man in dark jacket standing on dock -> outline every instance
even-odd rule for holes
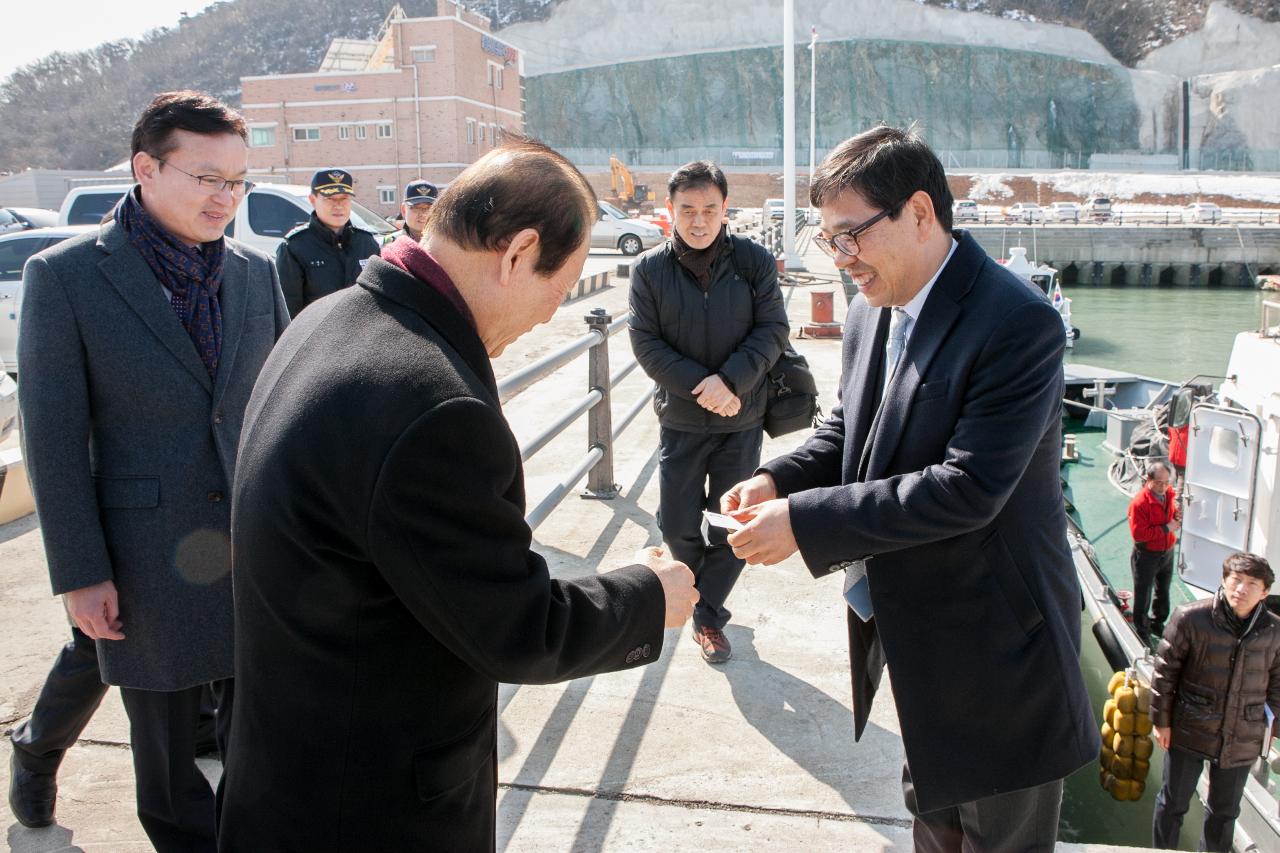
[[[1134,542],[1131,561],[1134,594],[1132,610],[1134,628],[1145,643],[1151,635],[1161,636],[1170,611],[1169,595],[1173,570],[1173,550],[1180,525],[1180,512],[1177,505],[1177,495],[1171,484],[1171,469],[1165,462],[1153,461],[1147,466],[1143,484],[1128,507],[1129,528]]]
[[[667,206],[673,222],[672,239],[639,259],[630,292],[632,346],[641,367],[659,385],[655,402],[660,424],[660,495],[659,524],[673,555],[693,569],[701,597],[694,614],[693,635],[708,663],[729,661],[732,650],[723,630],[731,615],[724,605],[745,564],[727,546],[723,529],[709,528],[706,541],[702,533],[702,511],[718,511],[722,493],[753,472],[760,462],[768,371],[786,346],[789,329],[773,256],[761,246],[728,234],[723,222],[727,209],[727,179],[717,165],[701,160],[681,166],[669,179]]]
[[[822,236],[814,238],[860,289],[844,324],[841,404],[805,444],[729,490],[723,508],[748,524],[728,537],[737,554],[753,564],[775,565],[798,551],[813,576],[842,575],[847,600],[855,734],[861,736],[887,662],[906,755],[902,785],[918,851],[1046,851],[1054,849],[1064,777],[1098,756],[1099,740],[1079,666],[1081,598],[1068,541],[1060,476],[1063,331],[1060,318],[1043,294],[993,261],[970,235],[952,230],[952,198],[941,163],[917,133],[880,126],[841,143],[816,171],[810,200],[822,209]],[[1018,714],[991,713],[994,698],[1009,697]]]
[[[1230,851],[1244,787],[1253,761],[1267,753],[1274,718],[1280,715],[1280,621],[1267,610],[1265,599],[1275,577],[1266,559],[1247,553],[1234,553],[1224,561],[1222,586],[1216,596],[1178,607],[1160,643],[1152,685],[1151,717],[1157,742],[1167,751],[1162,788],[1157,796],[1153,820],[1153,844],[1155,848],[1176,849],[1182,823],[1206,760],[1210,761],[1208,794],[1199,850]]]
[[[309,199],[314,210],[308,222],[289,232],[277,248],[276,261],[282,289],[291,317],[316,300],[351,285],[367,265],[369,258],[380,252],[378,238],[369,232],[354,226],[350,220],[354,196],[353,179],[350,173],[341,169],[322,169],[313,175]]]

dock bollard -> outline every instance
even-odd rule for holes
[[[631,264],[618,264],[615,273],[616,277],[626,279],[630,277]]]
[[[804,325],[800,335],[815,338],[837,338],[842,336],[842,325],[834,320],[834,291],[811,291],[811,323]]]

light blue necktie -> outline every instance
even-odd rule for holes
[[[870,596],[865,560],[855,560],[845,570],[846,575],[843,592],[847,605],[865,622],[873,616],[873,608]],[[893,307],[887,345],[884,386],[882,390],[882,403],[895,370],[905,348],[908,325],[911,317],[902,308]]]

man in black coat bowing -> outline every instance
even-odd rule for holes
[[[489,358],[553,314],[581,273],[595,216],[595,197],[583,176],[558,154],[536,143],[514,142],[490,152],[462,173],[438,199],[423,244],[402,237],[349,288],[321,300],[302,313],[270,357],[249,404],[233,498],[236,665],[241,703],[233,720],[220,839],[222,851],[493,850],[496,788],[496,692],[498,682],[550,682],[651,663],[661,655],[664,628],[683,625],[697,597],[689,569],[651,549],[641,564],[574,581],[551,580],[544,560],[530,549],[519,448],[504,419]]]
[[[860,737],[886,661],[890,672],[906,757],[903,778],[906,805],[913,814],[916,850],[1053,850],[1064,777],[1096,757],[1099,743],[1078,663],[1081,598],[1068,545],[1059,471],[1064,326],[1042,293],[993,262],[969,235],[951,230],[952,199],[941,164],[918,134],[881,126],[847,140],[832,152],[814,175],[811,201],[822,209],[823,236],[815,239],[860,288],[845,322],[840,406],[805,444],[732,489],[721,504],[750,522],[728,540],[748,563],[776,564],[798,550],[812,575],[844,574],[856,734]]]

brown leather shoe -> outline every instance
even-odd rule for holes
[[[696,642],[700,645],[702,656],[708,663],[717,664],[726,662],[732,658],[732,650],[729,642],[722,630],[711,627],[701,627],[695,624],[692,635]]]
[[[10,769],[11,777],[9,792],[9,806],[15,818],[24,826],[31,828],[40,828],[52,825],[57,791],[56,778],[53,774],[36,773],[25,768],[18,762],[16,754],[11,753]]]

